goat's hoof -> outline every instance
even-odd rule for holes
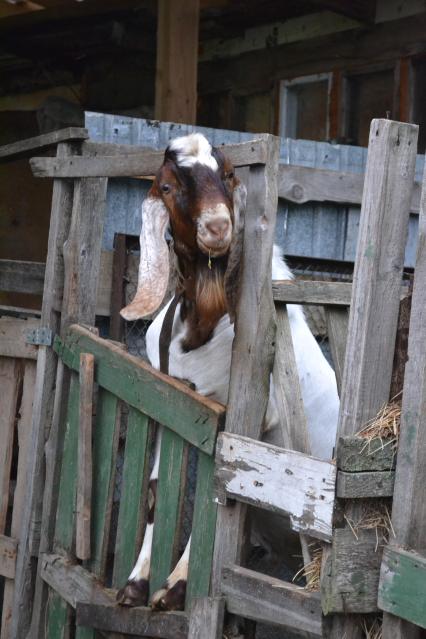
[[[123,588],[119,590],[116,596],[116,600],[119,605],[130,607],[146,606],[148,601],[149,587],[149,582],[145,579],[141,579],[139,580],[129,580]]]
[[[151,599],[151,607],[156,610],[170,611],[183,610],[185,605],[186,586],[187,582],[181,579],[176,582],[172,587],[168,587],[167,584],[161,589],[154,593]]]

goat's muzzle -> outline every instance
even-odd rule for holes
[[[228,207],[224,204],[219,204],[214,207],[203,210],[198,219],[197,226],[197,244],[200,250],[204,253],[216,257],[223,255],[229,250],[232,238],[232,221],[231,214]]]

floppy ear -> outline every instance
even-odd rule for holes
[[[158,309],[167,291],[169,275],[169,252],[167,243],[165,239],[165,233],[169,220],[168,212],[162,200],[149,194],[142,204],[142,228],[140,238],[140,257],[137,292],[131,303],[120,311],[121,316],[128,321],[133,321],[150,315]]]
[[[247,190],[244,184],[238,180],[233,192],[234,226],[234,230],[230,248],[226,273],[225,272],[224,284],[227,308],[231,323],[235,322],[235,317],[239,286],[240,276],[240,269],[242,261],[243,245],[244,218],[246,206]]]

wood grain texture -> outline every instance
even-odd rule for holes
[[[326,321],[327,327],[327,332],[336,378],[338,390],[340,395],[342,381],[347,339],[349,315],[347,309],[331,306],[325,308]]]
[[[310,592],[293,584],[237,566],[225,566],[223,570],[222,587],[228,611],[238,615],[291,630],[295,629],[300,632],[306,637],[321,637],[321,604],[319,594]]]
[[[55,347],[68,367],[78,370],[80,352],[90,352],[95,355],[97,363],[95,374],[95,381],[107,390],[115,394],[121,399],[176,432],[188,441],[207,453],[212,453],[215,444],[217,431],[223,423],[226,409],[220,404],[201,396],[181,382],[159,372],[138,358],[127,353],[111,342],[98,337],[81,326],[72,326],[63,342],[55,341]]]
[[[223,597],[200,597],[194,599],[191,606],[189,617],[188,639],[199,639],[204,636],[213,639],[222,639],[222,629],[225,610],[225,601]]]
[[[39,320],[32,318],[24,319],[5,317],[0,317],[0,357],[21,358],[36,360],[38,353],[38,347],[32,344],[26,343],[26,336],[28,331],[36,329],[40,326]]]
[[[68,141],[83,140],[89,137],[87,129],[76,127],[68,127],[62,129],[5,145],[0,147],[0,161],[9,161],[28,154],[33,151],[39,151],[44,148]]]
[[[331,540],[336,469],[333,463],[323,461],[295,451],[284,449],[244,437],[223,433],[218,436],[215,478],[216,486],[230,496],[270,511],[289,515],[292,527],[296,530],[324,540]]]
[[[80,385],[80,400],[78,446],[78,464],[76,516],[76,556],[80,559],[85,560],[90,558],[91,540],[90,536],[92,489],[92,425],[93,403],[94,363],[94,356],[89,353],[81,353],[80,358],[80,369],[79,373]]]
[[[0,576],[8,579],[13,580],[15,576],[15,569],[18,541],[14,538],[0,534]]]
[[[103,631],[120,633],[153,639],[187,639],[188,629],[188,616],[182,612],[154,612],[149,608],[140,607],[132,608],[125,608],[113,604],[77,603],[76,612],[76,620],[78,625],[90,627]]]
[[[298,204],[314,201],[319,202],[330,202],[360,205],[362,201],[364,182],[364,174],[352,173],[346,173],[338,171],[291,165],[280,165],[278,176],[278,189],[279,197]],[[420,195],[421,187],[420,183],[415,183],[413,190],[410,207],[411,212],[419,213],[420,207]]]
[[[351,302],[352,285],[348,283],[338,282],[333,282],[301,280],[287,280],[285,281],[274,281],[272,285],[274,301],[279,302],[316,305],[349,306]]]
[[[389,622],[394,618],[396,628],[394,636],[403,636],[404,628],[406,632],[405,637],[411,638],[414,633],[421,637],[420,628],[410,628],[395,617],[399,617],[426,630],[426,557],[412,551],[408,551],[396,545],[385,547],[382,563],[378,602],[379,608],[391,614],[385,625],[385,630],[389,637],[391,628]]]
[[[279,139],[269,135],[263,137],[268,153],[266,166],[252,166],[247,184],[248,194],[245,216],[243,261],[233,348],[227,417],[225,431],[258,439],[266,409],[269,393],[269,379],[273,364],[275,332],[274,309],[271,286],[271,260],[277,205],[277,174],[279,150]],[[238,562],[244,532],[245,506],[237,502],[233,507],[219,506],[216,529],[216,537],[213,564],[213,595],[219,595],[221,588],[221,568],[223,564]]]
[[[426,454],[426,436],[424,426],[424,417],[426,409],[426,172],[423,178],[423,185],[419,223],[419,235],[413,291],[408,347],[408,360],[406,364],[401,414],[401,428],[392,515],[392,523],[395,529],[395,538],[394,543],[418,552],[424,556],[426,552],[425,530],[426,526],[426,508],[423,493],[423,487],[426,480],[425,458]],[[384,639],[400,639],[404,638],[413,639],[419,636],[419,632],[407,623],[398,622],[389,615],[384,615]]]
[[[356,472],[358,473],[339,471],[337,475],[336,495],[338,498],[353,499],[387,497],[392,497],[394,489],[395,477],[394,471],[370,472]]]
[[[28,293],[36,295],[42,294],[44,284],[45,264],[37,262],[12,260],[0,259],[0,290],[8,292],[17,292]]]
[[[373,471],[383,471],[395,469],[396,455],[393,445],[386,445],[386,442],[378,438],[368,441],[358,437],[342,437],[338,439],[337,454],[337,466],[340,470],[352,472]]]

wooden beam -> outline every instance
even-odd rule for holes
[[[281,281],[275,280],[272,285],[274,301],[278,302],[294,304],[326,305],[339,306],[350,306],[352,287],[351,283],[302,280],[291,280]]]
[[[375,12],[375,5],[376,3],[370,0],[312,0],[311,4],[314,4],[324,9],[328,9],[340,14],[363,22],[372,23],[374,22]]]
[[[38,347],[33,344],[26,343],[26,338],[28,331],[38,328],[40,324],[39,320],[35,319],[22,319],[10,317],[0,317],[0,357],[19,358],[23,358],[36,360],[38,353]]]
[[[337,477],[336,494],[338,498],[353,499],[387,497],[392,497],[394,488],[395,476],[395,471],[369,472],[349,472],[339,471]]]
[[[80,369],[79,373],[80,379],[78,451],[78,467],[76,517],[76,556],[80,559],[85,560],[90,559],[91,539],[91,513],[92,491],[92,426],[93,404],[94,362],[94,356],[89,353],[80,353]]]
[[[233,565],[223,568],[221,587],[226,600],[226,606],[228,611],[243,617],[288,629],[292,631],[297,629],[305,638],[322,637],[321,603],[319,593],[313,592],[308,592],[304,589],[293,584],[248,569]]]
[[[155,116],[157,120],[192,124],[196,123],[197,91],[198,37],[199,27],[199,0],[159,0],[158,7],[156,82],[155,101]]]
[[[382,439],[378,438],[368,441],[361,437],[339,437],[337,448],[337,458],[336,462],[339,470],[356,473],[366,471],[388,471],[395,468],[396,452],[393,445],[387,445]]]
[[[18,541],[10,537],[0,534],[0,576],[9,579],[14,579]]]
[[[63,142],[77,140],[77,141],[89,138],[87,129],[76,127],[69,127],[60,130],[26,139],[6,145],[0,146],[0,161],[10,161],[29,154],[31,152],[40,150],[57,144]]]
[[[292,529],[327,541],[331,539],[336,473],[335,465],[293,450],[287,450],[268,444],[225,432],[220,434],[218,438],[216,453],[215,485],[219,495],[225,495],[273,512],[289,515]]]

